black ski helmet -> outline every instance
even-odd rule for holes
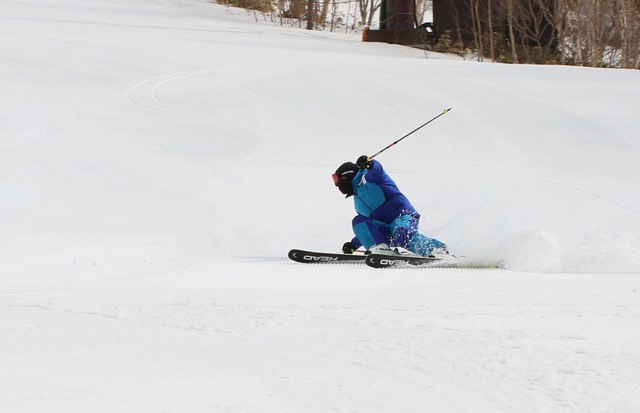
[[[339,188],[340,192],[344,194],[348,197],[354,195],[354,191],[352,181],[359,169],[354,163],[350,162],[346,162],[341,165],[335,172],[332,176],[335,185]]]

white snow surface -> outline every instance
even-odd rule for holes
[[[362,43],[358,36],[280,27],[246,12],[198,0],[0,0],[0,412],[303,412],[307,413],[470,412],[640,412],[640,200],[639,71],[480,63],[393,45]],[[289,248],[335,251],[351,237],[352,204],[334,188],[330,176],[339,164],[365,154],[371,155],[450,106],[452,111],[380,155],[379,159],[422,215],[421,231],[447,242],[452,252],[476,260],[503,260],[505,269],[414,269],[375,270],[362,265],[302,265],[286,259]]]

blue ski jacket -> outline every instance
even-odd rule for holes
[[[352,183],[354,190],[354,201],[356,212],[361,215],[389,224],[400,215],[408,215],[419,217],[419,215],[409,201],[401,192],[393,180],[387,175],[379,161],[373,160],[371,168],[359,170],[353,179]]]

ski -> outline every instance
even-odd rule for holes
[[[365,262],[369,266],[375,268],[406,267],[448,268],[475,268],[479,269],[486,268],[503,268],[503,262],[478,262],[468,261],[465,259],[461,259],[453,255],[421,256],[397,254],[371,254],[366,256]]]
[[[423,257],[410,255],[392,254],[371,254],[366,256],[365,262],[369,266],[375,268],[383,268],[394,267],[426,265],[434,263],[440,260],[440,259],[433,256]]]
[[[464,257],[460,258],[452,255],[441,255],[424,257],[409,253],[391,254],[371,254],[367,255],[360,253],[349,254],[337,253],[332,253],[291,249],[288,254],[289,259],[301,263],[366,263],[369,267],[378,268],[408,267],[445,268],[475,268],[479,269],[488,268],[504,268],[503,262],[499,261],[494,262],[488,261],[484,262],[476,261],[470,261]]]
[[[301,263],[346,263],[365,262],[365,255],[359,254],[330,253],[309,251],[295,249],[291,249],[288,254],[289,259]]]

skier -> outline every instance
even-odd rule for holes
[[[352,225],[355,236],[351,241],[345,243],[342,249],[343,253],[351,254],[362,245],[371,253],[393,253],[390,247],[401,247],[422,256],[437,254],[448,254],[448,248],[444,243],[436,239],[428,237],[418,232],[419,220],[420,216],[408,200],[400,191],[392,179],[388,176],[379,162],[375,160],[370,160],[367,155],[361,155],[355,163],[347,162],[341,165],[332,176],[335,185],[347,198],[354,195],[354,202],[357,215],[352,221]]]

